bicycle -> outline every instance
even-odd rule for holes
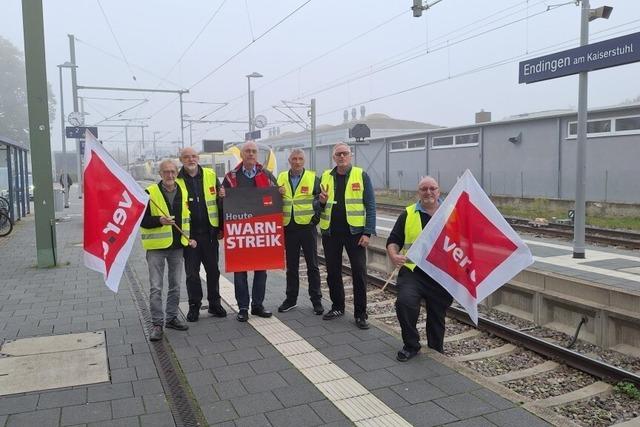
[[[0,211],[2,211],[6,213],[8,213],[9,209],[9,200],[2,196],[0,196]]]
[[[2,237],[6,236],[11,233],[11,232],[13,228],[13,224],[10,218],[7,213],[4,209],[0,209],[0,237]]]

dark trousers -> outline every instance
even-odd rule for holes
[[[192,248],[188,246],[184,248],[184,255],[186,278],[186,283],[189,305],[194,304],[200,307],[203,296],[200,274],[200,265],[203,264],[206,272],[207,294],[207,298],[210,306],[220,304],[219,283],[220,272],[218,266],[218,249],[219,245],[216,237],[209,234],[200,234],[191,237],[197,242],[197,248]]]
[[[235,295],[239,309],[248,309],[250,303],[248,285],[248,272],[234,272],[234,285]],[[261,307],[265,296],[267,273],[264,269],[258,271],[254,271],[253,284],[251,294],[251,307]]]
[[[445,329],[445,320],[446,310],[451,304],[453,299],[449,293],[431,278],[420,272],[413,272],[403,266],[399,272],[397,281],[398,293],[396,303],[396,312],[401,328],[404,348],[409,351],[417,351],[421,348],[419,332],[416,325],[419,317],[421,300],[425,298],[427,311],[426,326],[428,347],[443,354],[443,348]]]
[[[332,310],[339,310],[344,311],[345,307],[345,299],[344,286],[342,278],[342,254],[343,248],[345,248],[350,262],[352,273],[354,301],[354,317],[367,319],[366,308],[366,249],[358,244],[361,234],[354,235],[348,234],[338,234],[340,235],[322,236],[322,242],[326,261],[327,273],[327,283],[329,288],[332,305]]]
[[[320,286],[320,275],[318,266],[317,247],[317,234],[315,226],[309,225],[309,226],[293,228],[285,228],[286,274],[286,299],[291,302],[296,303],[299,292],[299,266],[300,250],[302,249],[307,268],[308,288],[310,299],[313,304],[317,304],[321,302],[322,296]]]

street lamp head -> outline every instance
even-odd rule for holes
[[[598,8],[589,10],[589,21],[592,21],[596,19],[601,18],[608,19],[612,13],[613,7],[607,6],[603,6]]]
[[[62,68],[77,68],[79,67],[75,64],[68,61],[67,61],[62,64],[57,65],[57,67]]]
[[[245,77],[250,78],[259,78],[263,77],[263,75],[257,72],[253,72]]]

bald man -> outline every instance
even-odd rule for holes
[[[440,205],[439,198],[440,194],[438,182],[428,175],[419,181],[417,192],[418,201],[408,206],[398,218],[387,240],[387,252],[390,259],[395,266],[400,268],[397,280],[398,293],[396,303],[396,312],[401,328],[403,347],[396,355],[398,361],[405,362],[417,355],[421,347],[419,333],[416,327],[420,312],[420,306],[422,299],[426,300],[427,314],[426,320],[427,340],[428,347],[442,353],[445,333],[445,317],[447,308],[451,305],[453,299],[449,293],[432,278],[414,264],[404,255],[419,235]]]
[[[197,246],[193,248],[189,247],[185,248],[184,254],[189,310],[187,316],[187,321],[192,322],[198,321],[203,297],[202,286],[200,276],[200,266],[203,264],[206,272],[207,298],[209,304],[208,313],[216,317],[224,317],[228,314],[222,306],[219,290],[219,278],[220,274],[218,265],[219,255],[218,233],[220,224],[219,216],[221,211],[220,198],[224,197],[224,191],[217,178],[215,171],[209,168],[204,168],[199,165],[199,155],[191,146],[182,150],[180,154],[180,160],[183,165],[178,175],[177,182],[185,186],[188,192],[187,202],[191,215],[191,238],[197,241]]]
[[[254,141],[249,140],[241,146],[241,162],[224,176],[223,186],[228,188],[245,187],[262,187],[277,186],[276,178],[258,162],[258,148]],[[272,312],[264,309],[263,302],[265,295],[267,274],[265,270],[254,271],[253,284],[250,299],[248,287],[248,272],[234,272],[234,285],[235,295],[239,309],[237,320],[245,323],[249,317],[249,307],[251,307],[251,314],[261,317],[272,317]]]

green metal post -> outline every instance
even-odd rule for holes
[[[30,140],[33,179],[36,190],[34,196],[37,257],[37,265],[41,268],[55,266],[56,260],[55,217],[54,211],[52,169],[49,120],[48,113],[48,99],[45,54],[42,0],[22,0],[26,74]]]

